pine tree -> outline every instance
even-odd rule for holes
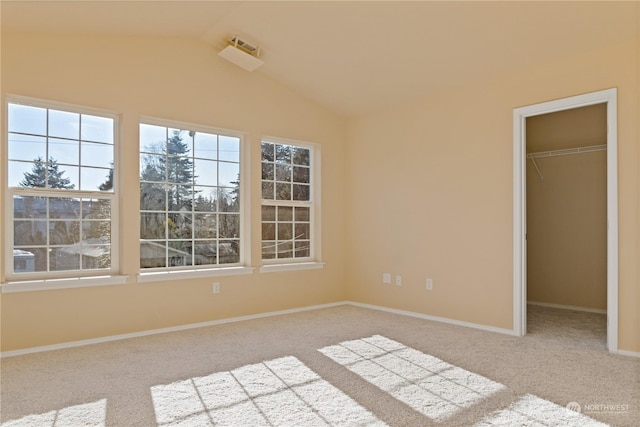
[[[48,162],[44,162],[42,158],[39,157],[34,160],[34,164],[31,172],[24,172],[24,179],[18,184],[23,187],[40,188],[74,189],[75,185],[71,183],[70,179],[63,176],[65,172],[64,170],[60,171],[56,160],[50,157]]]

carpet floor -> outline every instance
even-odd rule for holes
[[[239,426],[630,426],[640,426],[640,359],[610,354],[606,350],[606,320],[605,315],[529,306],[527,336],[520,338],[346,305],[324,309],[2,359],[1,363],[0,426],[31,426]]]

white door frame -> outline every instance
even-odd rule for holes
[[[526,118],[543,114],[577,108],[597,104],[606,103],[607,107],[607,349],[614,354],[618,351],[618,212],[617,151],[617,88],[605,90],[513,109],[513,159],[514,183],[513,192],[514,198],[513,215],[514,239],[513,246],[514,250],[513,327],[514,335],[521,336],[526,335],[527,291],[526,216]]]

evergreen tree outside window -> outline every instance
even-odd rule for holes
[[[155,123],[140,123],[140,269],[181,269],[185,268],[238,265],[241,261],[240,157],[241,138],[236,135],[223,134],[209,129],[180,129]]]
[[[117,217],[114,181],[117,116],[96,110],[18,97],[8,97],[7,108],[7,201],[10,207],[6,225],[11,248],[6,257],[9,277],[19,279],[32,277],[51,278],[103,275],[117,270],[117,260],[114,256],[117,238],[113,224]]]

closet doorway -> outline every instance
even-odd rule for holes
[[[612,352],[617,352],[617,166],[616,89],[597,92],[516,109],[514,113],[514,334],[521,336],[527,333],[527,302],[549,307],[570,308],[603,313],[607,312],[607,348]]]

